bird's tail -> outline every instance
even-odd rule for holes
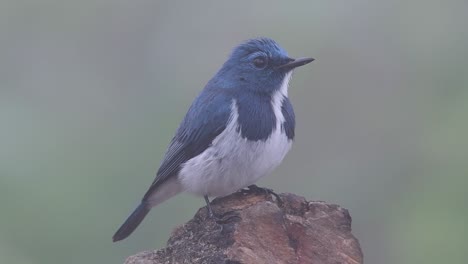
[[[128,237],[138,226],[149,212],[151,208],[152,207],[144,202],[142,202],[127,219],[113,236],[113,242],[119,241],[124,239]]]

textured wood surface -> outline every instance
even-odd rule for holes
[[[130,264],[190,263],[236,263],[251,264],[273,263],[350,264],[358,264],[363,263],[363,257],[358,240],[351,234],[351,218],[347,210],[337,205],[320,202],[309,202],[302,197],[291,194],[279,194],[280,199],[261,189],[254,189],[235,193],[226,197],[215,199],[212,203],[214,212],[220,216],[221,220],[217,222],[207,217],[206,207],[201,208],[191,220],[174,231],[168,241],[166,248],[158,250],[142,252],[128,258],[125,263]]]

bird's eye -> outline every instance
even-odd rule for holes
[[[266,66],[267,62],[266,58],[264,57],[259,56],[259,57],[254,58],[253,63],[256,68],[264,68]]]

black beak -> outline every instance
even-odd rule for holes
[[[293,59],[285,64],[278,66],[277,69],[281,69],[289,71],[297,67],[305,65],[315,60],[314,58],[300,58],[298,59]]]

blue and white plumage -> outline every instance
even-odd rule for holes
[[[218,72],[208,83],[199,96],[195,99],[171,142],[154,181],[143,198],[141,203],[113,237],[114,242],[123,239],[133,232],[152,207],[183,191],[202,196],[221,196],[229,194],[254,183],[275,169],[281,162],[291,147],[294,136],[295,120],[293,108],[288,98],[288,85],[294,68],[312,62],[311,58],[293,60],[273,39],[261,38],[247,41],[234,49],[233,53]]]

